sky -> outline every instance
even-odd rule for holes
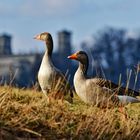
[[[55,50],[57,47],[57,32],[64,29],[68,30],[72,32],[72,43],[75,48],[80,42],[89,38],[100,30],[108,26],[119,28],[124,28],[131,31],[135,30],[136,31],[140,29],[140,0],[5,0],[1,0],[0,5],[0,34],[7,33],[13,36],[12,41],[12,45],[14,53],[20,53],[39,52],[45,50],[44,44],[40,42],[33,39],[35,35],[45,31],[50,32],[52,35],[54,40]]]

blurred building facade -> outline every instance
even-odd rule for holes
[[[65,30],[58,32],[58,43],[60,56],[64,56],[66,58],[71,52],[71,45],[72,47],[71,42],[72,42],[71,39],[71,32],[66,30]]]
[[[0,85],[7,84],[9,84],[21,87],[28,87],[33,86],[36,80],[36,77],[37,73],[41,60],[42,54],[22,54],[14,55],[12,52],[12,45],[11,47],[12,36],[7,34],[2,34],[0,37]]]
[[[58,52],[55,54],[58,58],[59,56],[59,62],[57,66],[57,67],[63,71],[65,74],[67,71],[67,70],[71,71],[71,61],[70,61],[66,58],[71,54],[72,44],[71,36],[72,34],[71,32],[66,30],[61,30],[63,31],[59,31],[57,35],[58,35]]]
[[[0,55],[11,55],[12,54],[11,45],[11,36],[7,34],[4,34],[0,36]]]
[[[1,85],[7,83],[5,84],[10,84],[15,85],[21,87],[30,87],[34,85],[37,80],[37,75],[42,59],[43,55],[42,53],[32,54],[20,54],[16,55],[12,54],[12,45],[11,47],[12,36],[5,34],[4,34],[0,36],[0,83]],[[71,32],[70,32],[66,30],[61,30],[63,31],[58,32],[58,51],[54,53],[54,51],[52,57],[55,66],[62,70],[64,72],[62,73],[67,73],[67,70],[71,71],[71,60],[70,62],[67,58],[67,56],[71,54]]]

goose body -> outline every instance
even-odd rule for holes
[[[45,53],[42,60],[41,65],[39,69],[38,76],[38,80],[43,92],[43,93],[47,93],[46,89],[51,89],[51,83],[52,79],[51,78],[54,74],[54,70],[55,72],[53,65],[52,67],[51,61],[46,60],[46,55],[48,54]],[[47,59],[49,59],[48,57]]]
[[[113,104],[113,101],[117,98],[114,96],[115,97],[111,96],[113,95],[112,90],[105,87],[100,87],[100,85],[96,84],[96,79],[93,79],[87,78],[83,75],[82,70],[81,72],[79,67],[74,76],[74,85],[76,92],[81,99],[86,103],[99,106],[102,104],[104,104],[108,102],[111,102],[109,103]],[[113,97],[115,99],[112,99]],[[117,99],[116,101],[118,101]]]
[[[38,81],[43,93],[47,94],[52,91],[53,92],[57,94],[54,96],[58,96],[55,98],[63,98],[61,97],[68,95],[72,100],[72,92],[69,85],[67,80],[66,79],[66,78],[62,72],[54,66],[54,65],[51,58],[53,49],[53,42],[51,34],[47,32],[45,32],[36,36],[35,39],[45,41],[46,43],[46,51],[42,59],[42,61],[39,69],[38,76]]]
[[[65,78],[63,74],[62,74],[60,70],[59,70],[55,67],[50,59],[47,55],[46,53],[45,53],[42,60],[40,68],[38,74],[38,80],[40,85],[43,92],[43,93],[47,94],[46,93],[53,88],[53,82],[55,82],[55,84],[58,80],[59,79],[63,79]]]
[[[108,103],[113,104],[115,104],[119,102],[123,102],[124,103],[124,99],[126,99],[126,101],[125,103],[131,102],[140,102],[135,96],[138,96],[139,94],[139,93],[130,89],[129,89],[126,91],[126,89],[122,87],[120,87],[112,82],[111,81],[100,78],[88,78],[86,74],[87,74],[88,64],[88,57],[86,53],[82,51],[80,51],[68,57],[70,59],[74,59],[79,61],[79,66],[74,76],[74,85],[76,92],[81,99],[82,100],[86,103],[96,105],[107,105]],[[128,95],[125,95],[126,92],[127,92]],[[129,96],[132,95],[133,97]]]

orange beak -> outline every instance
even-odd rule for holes
[[[77,54],[75,53],[71,55],[66,58],[73,59],[77,59]]]
[[[41,40],[40,38],[40,35],[41,34],[37,35],[32,39]]]

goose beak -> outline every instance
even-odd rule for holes
[[[77,59],[77,54],[75,53],[67,57],[69,59]]]
[[[33,39],[40,40],[40,35],[36,35]]]

